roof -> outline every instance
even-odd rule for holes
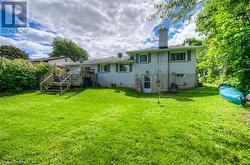
[[[78,66],[82,65],[82,63],[76,62],[66,62],[68,63],[64,63],[63,66]]]
[[[169,51],[176,50],[180,50],[187,49],[185,50],[196,49],[201,49],[205,47],[203,46],[173,46],[175,47],[170,47],[162,49],[156,48],[150,48],[137,50],[129,51],[125,52],[130,55],[136,53],[151,52],[160,52]]]
[[[87,60],[83,62],[83,66],[85,63],[85,65],[98,64],[107,64],[116,63],[120,63],[133,62],[132,58],[131,60],[129,56],[123,56],[122,58],[114,57],[103,58],[97,59],[93,59]]]
[[[53,60],[61,59],[64,58],[68,58],[64,56],[59,56],[61,57],[51,57],[43,58],[29,59],[26,61],[37,62],[47,62]]]

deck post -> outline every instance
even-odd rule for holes
[[[60,93],[62,96],[62,85],[60,85]]]

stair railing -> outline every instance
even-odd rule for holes
[[[40,91],[43,91],[43,86],[46,85],[47,85],[46,90],[48,86],[48,82],[53,82],[53,74],[50,75],[40,83]]]
[[[72,81],[71,80],[72,74],[69,74],[64,80],[60,82],[59,87],[60,85],[60,90],[61,96],[68,88],[69,90],[69,88],[71,85]],[[66,80],[69,80],[69,83],[65,89],[63,89],[63,85]]]

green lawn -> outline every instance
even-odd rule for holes
[[[165,94],[161,100],[161,104],[157,104],[157,98],[154,94],[140,95],[132,91],[124,89],[107,89],[97,88],[73,91],[62,96],[45,94],[34,92],[5,96],[0,96],[0,164],[59,164],[63,163],[68,164],[188,164],[192,163],[197,164],[237,164],[248,164],[250,160],[250,107],[248,103],[245,108],[224,101],[217,93],[216,88],[207,87],[177,94]]]

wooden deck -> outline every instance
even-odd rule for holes
[[[40,90],[44,92],[60,92],[61,95],[73,86],[76,87],[80,87],[81,85],[81,76],[79,75],[70,74],[62,76],[65,78],[54,78],[56,77],[52,74],[51,74],[44,80],[40,83]],[[59,80],[60,81],[55,81],[55,79]]]
[[[69,89],[71,88],[69,87],[79,87],[83,86],[84,87],[88,87],[86,84],[87,80],[84,84],[84,79],[89,80],[90,80],[91,84],[91,86],[97,86],[97,75],[95,74],[95,70],[88,68],[84,68],[80,74],[64,74],[60,77],[56,77],[52,74],[50,75],[46,78],[40,83],[40,90],[44,92],[59,92],[62,94]]]

